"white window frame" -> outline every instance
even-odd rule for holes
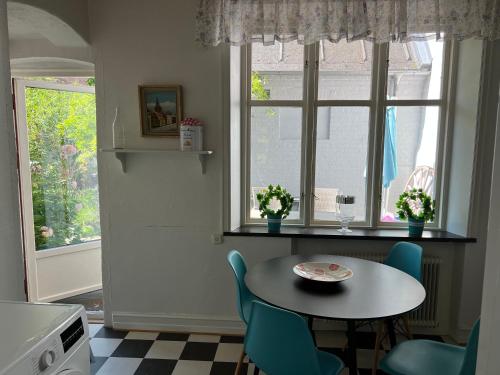
[[[443,66],[440,99],[426,99],[408,100],[386,99],[386,89],[388,73],[389,43],[373,44],[373,60],[370,98],[365,100],[318,100],[319,59],[321,54],[321,44],[317,43],[304,47],[304,61],[303,94],[302,100],[251,100],[251,45],[243,46],[241,50],[241,143],[242,147],[241,174],[241,225],[265,224],[265,219],[250,218],[250,206],[251,194],[250,190],[251,154],[250,143],[251,107],[263,106],[302,107],[301,173],[300,182],[301,186],[300,213],[298,220],[285,220],[284,225],[312,227],[339,227],[339,221],[314,220],[313,214],[314,206],[314,195],[316,144],[316,118],[317,108],[322,106],[357,107],[369,108],[369,130],[367,152],[366,221],[351,223],[352,228],[394,228],[407,226],[405,222],[393,223],[382,222],[380,218],[382,195],[383,143],[385,122],[385,107],[390,106],[440,106],[439,117],[436,162],[435,198],[438,203],[436,209],[436,221],[425,226],[430,229],[443,229],[446,225],[447,190],[449,158],[446,151],[451,147],[452,121],[450,105],[454,96],[454,86],[450,77],[455,74],[456,58],[455,42],[445,40],[443,52]]]

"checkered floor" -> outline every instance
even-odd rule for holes
[[[91,346],[96,360],[91,365],[91,373],[99,375],[211,375],[233,375],[240,354],[243,347],[243,336],[225,336],[192,334],[125,331],[117,331],[104,327],[100,324],[90,324]],[[375,337],[372,332],[358,332],[357,337],[357,351],[359,374],[365,375],[371,374],[371,367]],[[345,356],[342,348],[345,342],[345,336],[341,333],[328,333],[320,332],[315,335],[319,349],[330,352],[345,360]],[[241,373],[246,374],[253,374],[254,365],[246,360]],[[440,341],[448,341],[439,336],[423,336],[415,335],[415,338],[425,338]],[[343,375],[349,373],[345,369]]]

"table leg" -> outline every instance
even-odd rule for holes
[[[386,322],[389,338],[391,349],[395,347],[397,343],[396,340],[395,330],[394,325],[393,319],[389,318],[391,319],[387,319]]]
[[[348,327],[347,334],[348,342],[347,353],[349,373],[351,375],[357,375],[357,365],[356,346],[355,329],[356,331],[355,321],[350,320],[346,322]]]

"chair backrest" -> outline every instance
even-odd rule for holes
[[[336,201],[336,197],[338,194],[338,189],[330,188],[315,188],[314,191],[315,198],[314,203],[314,212],[326,212],[333,213],[338,212]]]
[[[416,244],[408,242],[398,242],[393,246],[384,262],[387,265],[398,269],[410,275],[419,281],[421,281],[422,267],[422,255],[423,251],[422,247]]]
[[[461,368],[460,375],[475,375],[477,357],[478,345],[479,334],[480,322],[479,318],[475,323],[471,332],[469,336],[465,352],[464,360]]]
[[[312,338],[304,318],[292,312],[268,305],[259,301],[253,301],[250,319],[245,338],[245,351],[251,360],[265,373],[275,375],[320,375],[321,372],[317,352]]]
[[[232,250],[227,254],[227,259],[234,273],[237,289],[237,305],[239,314],[241,319],[248,325],[247,319],[244,314],[243,303],[250,303],[251,298],[253,295],[248,289],[245,283],[244,278],[247,272],[247,268],[244,260],[241,254],[237,250]]]
[[[414,170],[410,176],[406,184],[404,191],[409,191],[414,188],[418,189],[422,189],[425,193],[432,196],[434,194],[434,190],[435,172],[434,168],[427,166],[417,166]]]

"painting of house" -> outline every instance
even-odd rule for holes
[[[171,136],[175,137],[179,136],[179,123],[182,118],[181,101],[181,91],[180,86],[141,86],[140,91],[142,126],[142,134],[145,136]]]

